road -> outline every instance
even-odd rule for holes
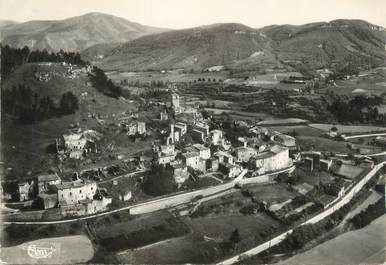
[[[11,224],[26,225],[34,225],[57,224],[68,223],[95,218],[119,212],[132,209],[137,209],[142,206],[145,207],[154,204],[173,199],[176,200],[179,196],[184,197],[189,194],[195,194],[195,196],[199,196],[201,191],[203,192],[216,186],[211,187],[198,190],[185,192],[168,196],[169,197],[158,198],[153,200],[140,203],[123,207],[116,209],[91,215],[74,218],[69,219],[46,221],[3,221],[3,224],[7,225]],[[248,170],[243,170],[238,177],[232,180],[233,185],[239,183],[243,184],[243,179]],[[279,173],[293,170],[295,166],[292,166],[288,168],[277,172],[272,172],[266,175],[278,174]],[[179,204],[167,204],[166,202],[162,209],[167,209],[172,208]],[[212,194],[205,194],[204,198],[205,197],[210,197],[214,194],[221,192],[221,190],[213,190]],[[126,176],[130,176],[130,174],[136,174],[140,172],[135,172],[117,177],[118,178]],[[229,183],[217,185],[218,186],[222,185],[227,186],[233,186]],[[222,191],[230,189],[227,187]],[[109,179],[107,181],[111,181],[114,179]],[[159,206],[157,210],[161,209]],[[152,212],[150,210],[148,213]],[[263,175],[259,177],[263,177]],[[251,180],[252,179],[246,179]]]
[[[373,134],[364,134],[360,135],[344,136],[343,139],[345,140],[359,138],[371,137],[382,136],[386,136],[386,133],[375,133]]]

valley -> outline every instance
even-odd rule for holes
[[[384,215],[378,208],[384,196],[384,180],[386,169],[386,32],[384,28],[359,19],[341,19],[297,25],[274,25],[257,28],[238,23],[222,23],[178,29],[148,26],[103,13],[94,12],[61,20],[1,21],[1,159],[0,212],[3,220],[1,244],[4,262],[45,264],[87,263],[108,264],[244,264],[351,263],[381,261],[383,234],[379,232]],[[347,243],[357,241],[352,250]]]

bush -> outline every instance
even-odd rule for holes
[[[172,193],[177,191],[177,186],[174,180],[173,175],[173,169],[169,166],[155,165],[146,177],[144,182],[142,186],[143,190],[147,193],[154,196],[158,196]]]
[[[364,227],[371,223],[372,221],[385,213],[384,198],[380,198],[375,204],[369,205],[366,209],[355,216],[350,220],[350,221],[354,226],[357,230]]]

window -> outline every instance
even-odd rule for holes
[[[70,192],[69,195],[72,196],[72,192]]]
[[[82,190],[79,190],[79,193],[82,193]]]

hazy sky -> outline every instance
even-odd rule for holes
[[[339,18],[350,18],[363,19],[375,24],[386,26],[386,0],[0,0],[0,19],[6,19],[19,21],[60,19],[92,12],[101,12],[123,17],[129,20],[153,26],[172,28],[185,28],[221,22],[233,22],[242,23],[252,27],[259,27],[274,24],[301,24],[319,21],[327,21]]]

